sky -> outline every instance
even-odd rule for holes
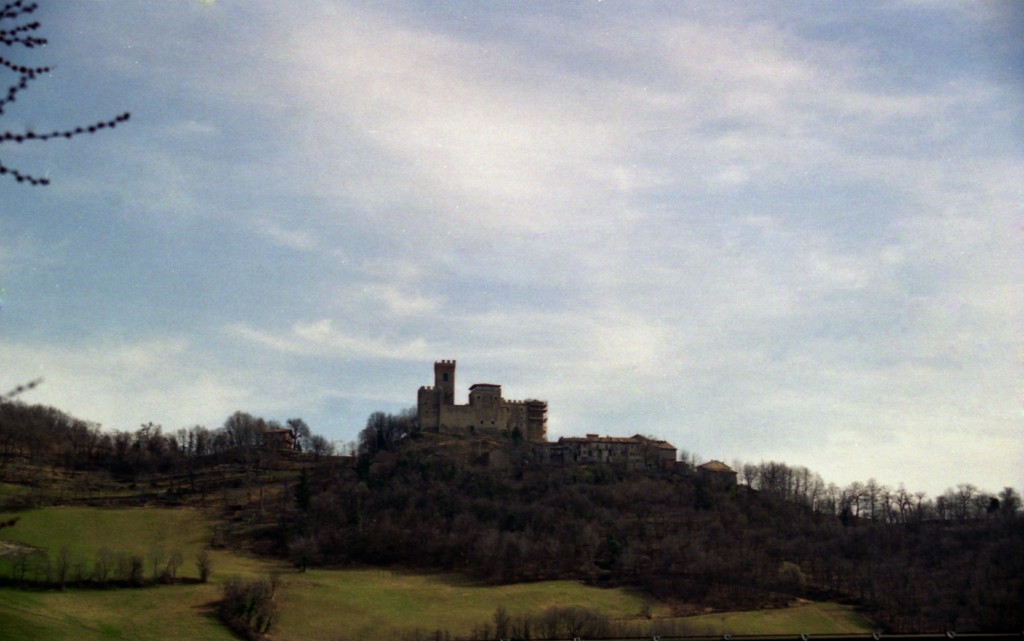
[[[457,403],[473,382],[502,383],[505,398],[549,401],[549,436],[648,434],[706,459],[803,465],[840,485],[869,480],[936,495],[959,483],[1024,489],[1024,288],[1024,9],[1015,2],[548,2],[300,0],[43,0],[36,16],[49,46],[2,54],[54,70],[32,83],[0,117],[0,132],[65,128],[132,112],[129,124],[90,137],[0,147],[0,162],[52,180],[46,188],[0,180],[0,393],[39,377],[44,382],[18,399],[53,406],[110,429],[218,427],[237,409],[278,421],[299,416],[332,441],[351,442],[373,411],[397,412],[414,405],[418,386],[432,384],[434,360],[457,359]]]

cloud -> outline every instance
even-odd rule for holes
[[[377,319],[387,331],[338,331],[345,316],[299,321],[282,334],[245,326],[246,335],[283,351],[428,361],[442,354],[495,363],[520,380],[529,376],[552,403],[552,420],[570,430],[600,422],[625,402],[655,429],[672,431],[673,417],[700,412],[699,426],[747,434],[744,422],[768,427],[776,453],[814,433],[822,420],[839,435],[851,429],[876,448],[901,424],[916,443],[926,429],[945,429],[941,412],[923,412],[917,422],[900,423],[920,407],[964,411],[942,400],[950,367],[966,357],[936,349],[952,331],[961,347],[981,340],[1022,306],[1004,276],[1013,273],[1012,244],[993,235],[988,211],[1004,200],[1019,164],[979,155],[962,116],[1007,98],[983,79],[899,89],[864,43],[812,41],[793,28],[671,15],[637,24],[624,15],[575,25],[571,33],[520,21],[513,36],[474,39],[459,33],[395,22],[382,13],[352,9],[343,20],[291,21],[281,42],[283,72],[269,80],[296,99],[295,147],[312,170],[303,182],[325,198],[343,199],[353,206],[338,226],[372,218],[375,231],[402,247],[407,273],[375,280],[369,272],[398,253],[381,240],[384,256],[363,262],[364,276],[345,292],[364,291],[342,309],[348,314]],[[953,325],[940,300],[963,300],[988,312]],[[575,65],[531,43],[564,37]],[[1013,367],[970,349],[970,354],[1005,375]],[[441,313],[450,332],[443,336],[421,321]],[[924,367],[902,371],[884,357]],[[923,376],[933,387],[906,384]],[[961,263],[968,247],[974,269]],[[686,428],[685,437],[711,442]],[[712,417],[701,404],[723,412]]]
[[[316,321],[295,323],[289,331],[280,334],[254,329],[243,324],[238,324],[226,328],[228,333],[271,349],[293,355],[328,357],[350,359],[369,359],[376,358],[406,360],[429,360],[433,353],[422,339],[415,339],[403,342],[394,342],[382,337],[352,334],[335,328],[330,318]]]
[[[103,338],[72,345],[0,342],[0,356],[11,372],[19,372],[22,377],[42,378],[44,383],[19,400],[29,403],[51,404],[86,420],[96,421],[111,429],[134,429],[140,424],[152,421],[174,428],[194,423],[216,424],[234,410],[252,403],[254,395],[242,385],[232,384],[225,371],[204,363],[200,351],[186,339],[153,338],[134,341]]]
[[[594,185],[593,158],[611,154],[611,127],[586,104],[571,97],[576,80],[568,76],[548,79],[546,84],[509,85],[505,79],[524,63],[522,52],[499,46],[482,51],[479,45],[441,34],[396,27],[375,14],[355,13],[343,21],[321,21],[300,26],[283,46],[290,56],[288,67],[299,71],[288,76],[287,92],[295,94],[304,121],[314,127],[302,129],[303,145],[314,156],[323,179],[316,188],[357,198],[379,216],[390,208],[414,203],[414,212],[445,211],[436,221],[441,229],[475,236],[509,231],[550,231],[566,220],[565,204],[580,198],[580,185]],[[340,111],[330,108],[339,103],[347,107]],[[356,152],[338,154],[339,148]]]
[[[310,230],[298,228],[286,228],[273,220],[263,219],[257,219],[252,225],[257,233],[263,236],[273,243],[296,251],[307,252],[322,250],[322,244],[319,238]]]
[[[367,295],[384,303],[389,314],[401,317],[420,317],[440,312],[442,311],[442,301],[435,297],[424,296],[414,292],[404,291],[394,286],[387,284],[376,284],[368,286],[365,290]]]

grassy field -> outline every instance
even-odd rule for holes
[[[25,486],[21,485],[0,482],[0,501],[8,498],[22,496],[31,493],[31,489]]]
[[[444,630],[467,637],[475,626],[490,622],[496,608],[502,604],[511,615],[536,614],[551,606],[578,605],[600,612],[612,619],[638,619],[645,606],[644,596],[627,590],[594,588],[567,581],[497,586],[479,586],[458,575],[405,572],[380,569],[311,570],[301,574],[280,562],[219,550],[212,552],[213,572],[210,583],[107,590],[27,591],[11,588],[0,588],[0,641],[41,639],[211,641],[233,639],[212,615],[212,604],[220,597],[221,584],[232,577],[250,578],[281,573],[281,619],[271,638],[282,640],[394,639],[406,632]],[[18,525],[3,530],[2,536],[56,552],[65,545],[77,557],[90,562],[101,548],[146,556],[153,547],[180,551],[186,560],[178,576],[196,577],[194,557],[209,542],[213,524],[202,512],[188,509],[111,509],[62,507],[31,510],[12,515],[0,513],[0,520],[19,515]],[[869,623],[849,608],[832,604],[809,604],[797,608],[708,615],[683,619],[688,628],[711,634],[831,633],[871,631]],[[680,620],[664,618],[669,609],[653,603],[655,622],[667,627]]]
[[[375,569],[341,570],[311,570],[303,574],[286,575],[282,602],[284,606],[279,629],[281,638],[318,640],[341,639],[386,639],[417,630],[428,632],[441,629],[458,636],[468,637],[474,626],[490,622],[496,608],[502,604],[511,615],[540,612],[549,607],[575,605],[601,612],[611,618],[639,617],[645,600],[640,595],[621,589],[608,590],[589,587],[570,581],[556,581],[498,586],[482,586],[468,582],[458,575],[412,573]]]
[[[157,588],[52,592],[34,592],[8,588],[0,589],[0,639],[26,641],[80,640],[85,641],[146,640],[195,641],[228,641],[235,638],[214,617],[210,604],[218,598],[219,587],[212,584],[201,585],[162,586]]]
[[[186,560],[181,576],[197,576],[192,560],[198,552],[206,547],[210,539],[210,527],[208,519],[200,512],[187,509],[168,509],[150,508],[116,509],[55,507],[29,510],[17,513],[0,513],[0,521],[19,516],[17,526],[3,530],[3,537],[47,549],[52,559],[66,545],[72,557],[91,563],[101,548],[146,557],[153,548],[160,547],[167,553],[178,550]]]
[[[627,620],[642,627],[641,635],[673,633],[720,635],[729,632],[735,635],[871,633],[871,623],[851,607],[830,603],[808,603],[794,608],[715,614],[681,618],[666,617],[667,607],[655,605],[651,622],[640,618],[645,602],[643,595],[620,589],[599,589],[568,581],[558,581],[498,586],[481,586],[467,582],[456,575],[397,572],[378,569],[312,570],[304,574],[284,575],[283,610],[277,637],[284,639],[330,640],[335,639],[392,639],[416,630],[427,633],[445,629],[454,636],[468,637],[474,627],[491,621],[495,609],[502,604],[510,615],[537,614],[552,606],[577,605],[596,611],[614,620]]]
[[[166,639],[170,641],[221,641],[235,638],[212,616],[212,605],[220,596],[220,584],[233,576],[249,578],[289,569],[281,564],[224,551],[212,551],[213,570],[211,583],[152,587],[140,589],[29,591],[12,588],[0,588],[0,640],[77,640]],[[147,557],[153,548],[181,552],[185,561],[177,575],[184,577],[197,577],[194,558],[210,541],[211,523],[206,516],[196,510],[146,508],[116,509],[53,507],[0,515],[0,520],[18,516],[17,526],[2,530],[2,537],[47,549],[52,559],[62,547],[67,546],[73,557],[90,564],[101,548]]]
[[[705,629],[716,635],[728,632],[734,635],[793,634],[806,633],[812,635],[856,633],[870,634],[873,628],[870,622],[852,607],[833,603],[809,603],[784,609],[771,609],[743,612],[737,612],[701,615],[687,618],[688,622],[698,629]]]

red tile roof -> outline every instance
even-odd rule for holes
[[[735,471],[723,462],[715,460],[713,460],[699,466],[697,468],[711,472],[722,472],[735,473]]]

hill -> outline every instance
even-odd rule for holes
[[[12,509],[51,504],[107,506],[190,506],[218,517],[210,542],[291,562],[297,567],[375,565],[461,573],[487,585],[563,579],[640,590],[667,604],[679,615],[787,605],[799,599],[839,599],[855,603],[888,631],[1003,630],[1024,628],[1024,523],[1015,505],[992,503],[996,509],[907,510],[899,521],[862,518],[856,509],[819,511],[786,481],[785,465],[764,466],[761,490],[706,482],[685,465],[639,473],[608,465],[546,464],[536,459],[529,444],[509,438],[462,438],[417,432],[405,425],[388,439],[366,438],[357,457],[329,456],[327,449],[299,452],[268,447],[259,436],[268,423],[238,412],[219,429],[192,428],[170,434],[148,425],[135,432],[106,433],[51,409],[0,404],[0,501]]]
[[[849,609],[827,604],[749,613],[730,613],[726,619],[676,619],[670,608],[638,592],[622,589],[601,589],[570,580],[501,585],[487,585],[458,574],[375,568],[318,569],[301,572],[274,559],[253,557],[228,550],[214,550],[211,582],[199,583],[193,559],[210,542],[218,520],[195,509],[50,507],[18,512],[19,522],[4,535],[48,553],[51,574],[62,550],[68,550],[71,564],[93,570],[106,549],[113,557],[137,553],[146,559],[145,575],[154,572],[149,563],[155,550],[164,552],[163,557],[180,550],[188,561],[178,574],[189,582],[138,588],[108,586],[42,590],[0,586],[0,638],[25,640],[42,639],[179,639],[219,641],[234,638],[213,615],[224,584],[234,577],[251,578],[276,573],[280,618],[271,638],[322,640],[349,639],[416,639],[438,634],[443,638],[490,638],[495,632],[495,613],[507,611],[509,625],[520,625],[529,617],[538,622],[555,612],[582,612],[605,627],[647,637],[672,631],[737,632],[747,630],[780,633],[795,629],[819,634],[869,631],[869,624]],[[0,577],[11,577],[10,559],[0,559]],[[30,569],[29,579],[46,572],[37,565]]]
[[[302,506],[290,505],[287,517],[261,534],[265,546],[298,562],[392,564],[466,572],[483,581],[499,583],[570,578],[593,584],[636,587],[673,604],[679,613],[784,605],[800,598],[839,598],[856,602],[885,628],[892,631],[995,630],[1018,629],[1024,622],[1024,521],[1014,514],[990,513],[986,518],[895,524],[824,513],[742,486],[724,487],[706,482],[686,470],[634,473],[610,466],[544,465],[531,460],[529,447],[507,441],[501,443],[423,435],[389,451],[309,471],[310,499]]]

